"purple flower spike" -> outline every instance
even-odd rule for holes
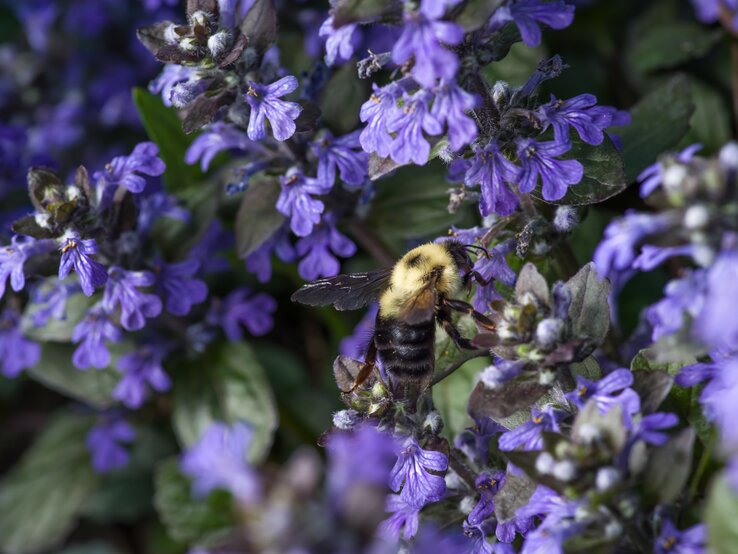
[[[629,369],[616,369],[598,381],[591,381],[580,376],[576,376],[577,384],[577,389],[564,396],[581,410],[588,401],[594,401],[600,413],[605,413],[617,406],[622,406],[624,418],[629,422],[631,416],[639,412],[640,408],[640,399],[637,393],[629,388],[633,383],[633,375]]]
[[[287,76],[269,85],[263,85],[250,81],[248,91],[244,97],[251,108],[251,112],[247,132],[250,139],[256,141],[266,138],[265,119],[269,120],[274,138],[279,141],[287,140],[296,132],[296,126],[295,121],[303,109],[298,103],[280,100],[280,98],[296,90],[298,86],[298,80],[293,76]]]
[[[21,331],[19,313],[7,307],[0,315],[0,366],[5,377],[16,378],[22,371],[35,365],[40,361],[41,349],[38,344],[25,338]]]
[[[561,199],[566,193],[569,186],[579,183],[583,175],[583,167],[581,163],[575,160],[560,160],[554,158],[567,152],[570,148],[568,144],[561,144],[555,141],[543,142],[538,142],[532,139],[523,139],[518,141],[518,155],[522,168],[519,189],[521,193],[531,193],[537,185],[539,174],[542,182],[542,194],[544,199],[549,201]]]
[[[327,184],[316,179],[304,176],[300,169],[292,168],[281,179],[282,191],[276,203],[276,209],[286,216],[290,217],[290,227],[295,234],[302,237],[308,236],[312,231],[314,226],[318,224],[325,207],[322,201],[315,199],[310,195],[319,195],[328,194],[333,184]]]
[[[77,368],[82,370],[92,367],[99,369],[107,367],[110,362],[110,353],[106,345],[106,341],[117,342],[122,339],[122,331],[110,319],[99,303],[90,309],[82,320],[73,330],[72,341],[79,344],[73,355],[72,361]]]
[[[76,232],[70,232],[66,236],[61,247],[61,258],[58,275],[60,280],[65,279],[73,268],[77,272],[82,290],[86,296],[91,296],[97,287],[106,283],[108,276],[106,268],[91,258],[98,253],[97,242],[93,239],[81,239]]]
[[[436,502],[444,496],[446,489],[445,478],[429,473],[429,471],[444,472],[448,466],[448,459],[443,453],[423,450],[414,438],[408,437],[404,443],[402,452],[398,456],[397,461],[390,474],[390,488],[397,493],[402,486],[401,498],[408,504],[419,508],[430,502]]]
[[[273,313],[276,309],[277,303],[272,297],[264,293],[252,295],[248,288],[239,288],[222,300],[214,301],[207,319],[209,323],[221,326],[229,340],[235,342],[243,339],[242,324],[253,336],[262,336],[269,332],[273,326]]]
[[[119,304],[121,312],[121,325],[128,331],[141,330],[145,325],[145,319],[157,317],[162,312],[162,303],[158,296],[141,292],[136,288],[152,286],[156,281],[153,273],[146,271],[128,271],[115,266],[110,269],[108,282],[105,289],[102,305],[108,313],[113,313]]]
[[[336,139],[330,132],[326,131],[323,137],[312,145],[313,151],[318,158],[317,180],[326,186],[332,187],[335,181],[337,169],[340,173],[341,180],[348,185],[359,186],[363,184],[367,176],[369,154],[360,150],[359,134],[358,130]]]
[[[661,532],[654,545],[654,554],[702,554],[706,551],[707,535],[706,525],[702,524],[696,525],[680,532],[670,520],[664,518],[663,522]]]
[[[144,402],[148,394],[147,384],[156,391],[165,392],[171,388],[171,381],[163,368],[162,363],[167,351],[159,346],[152,345],[143,347],[135,351],[120,357],[117,363],[118,370],[122,372],[123,376],[113,391],[113,397],[120,401],[127,407],[131,409],[138,409]]]
[[[319,36],[326,40],[326,48],[325,63],[330,66],[334,65],[337,62],[344,62],[350,60],[353,55],[359,37],[356,33],[358,26],[357,24],[348,24],[336,29],[333,26],[334,19],[331,15],[322,24],[319,31]]]
[[[257,475],[247,462],[246,454],[253,435],[249,426],[241,421],[230,426],[216,421],[210,425],[197,442],[182,457],[180,465],[183,472],[193,478],[192,494],[203,497],[216,489],[228,490],[240,503],[248,504],[256,502],[260,496],[261,487]]]
[[[230,150],[247,151],[258,147],[246,134],[240,131],[235,126],[220,122],[209,125],[192,143],[185,154],[185,161],[189,164],[195,164],[199,159],[202,172],[207,171],[214,157],[220,152]]]
[[[453,80],[441,84],[435,91],[435,99],[430,113],[439,123],[447,125],[447,133],[449,145],[453,151],[457,151],[473,141],[476,137],[478,132],[476,124],[473,119],[465,114],[477,105],[478,98],[462,89]]]
[[[405,94],[405,104],[402,110],[397,112],[393,120],[388,122],[388,130],[396,133],[390,148],[390,157],[399,164],[406,164],[411,161],[418,165],[424,165],[428,160],[431,149],[430,144],[423,134],[423,130],[430,135],[440,135],[443,131],[442,125],[430,114],[428,106],[433,95],[422,89],[411,96]]]
[[[478,525],[493,515],[495,510],[494,503],[494,498],[505,483],[505,472],[499,471],[491,475],[485,472],[481,473],[476,479],[475,486],[480,495],[480,500],[468,516],[467,521],[472,525]]]
[[[392,494],[387,496],[386,511],[392,514],[388,519],[379,524],[378,534],[386,540],[392,543],[396,543],[399,539],[401,534],[406,539],[412,538],[418,532],[419,518],[419,512],[420,508],[406,502],[400,494]]]
[[[136,436],[135,430],[129,423],[122,419],[114,419],[108,421],[104,421],[92,428],[87,436],[87,446],[92,458],[92,468],[99,473],[105,473],[125,467],[129,461],[130,455],[128,451],[122,444],[132,442]]]
[[[159,149],[153,142],[144,142],[138,144],[129,156],[120,156],[115,158],[108,164],[103,172],[96,172],[93,177],[103,186],[123,186],[132,193],[142,193],[146,186],[146,179],[139,174],[151,176],[158,176],[163,174],[166,168],[164,162],[158,157]]]
[[[519,30],[524,43],[531,47],[540,45],[542,36],[540,24],[544,24],[556,30],[564,29],[573,22],[575,7],[560,0],[550,2],[539,0],[522,0],[507,7],[498,8],[490,22],[493,29],[500,29],[507,21],[514,21]]]
[[[516,182],[520,175],[520,169],[503,155],[496,141],[491,141],[482,149],[478,149],[464,176],[464,183],[471,188],[479,183],[481,189],[480,212],[485,217],[494,213],[501,215],[509,215],[514,212],[518,204],[518,197],[509,189],[509,184]]]
[[[440,44],[456,45],[460,43],[463,37],[463,29],[455,23],[444,21],[438,21],[438,10],[432,5],[437,0],[424,0],[419,11],[406,11],[404,28],[392,51],[392,59],[396,64],[401,65],[414,58],[412,75],[417,82],[426,87],[432,87],[438,78],[452,79],[455,75],[458,65],[458,60],[455,54]]]
[[[559,427],[558,422],[564,417],[565,413],[561,411],[555,410],[550,406],[546,406],[542,411],[535,408],[531,408],[531,420],[501,435],[498,442],[500,450],[506,451],[510,451],[519,447],[523,450],[540,450],[543,445],[542,431],[552,431],[559,432]]]
[[[360,133],[360,142],[364,151],[369,153],[376,152],[378,156],[383,157],[389,156],[391,144],[393,140],[387,129],[388,123],[396,119],[401,111],[397,104],[403,93],[403,87],[394,81],[381,88],[373,84],[373,94],[362,106],[360,112],[360,120],[368,125]]]
[[[2,298],[5,292],[8,280],[9,279],[12,290],[18,292],[25,287],[25,283],[24,264],[29,257],[38,254],[54,250],[54,242],[50,240],[36,240],[30,237],[20,236],[12,236],[11,244],[0,248],[0,298]]]
[[[551,102],[540,107],[541,118],[544,123],[553,126],[555,141],[561,144],[570,144],[569,127],[574,128],[584,142],[594,145],[600,145],[604,139],[603,130],[612,124],[612,111],[603,111],[596,106],[597,98],[592,94],[582,94],[567,100],[560,100],[551,95]]]
[[[326,218],[323,224],[318,227],[308,236],[300,239],[296,245],[297,256],[302,258],[298,266],[299,275],[307,280],[313,280],[319,277],[330,277],[335,275],[339,272],[340,264],[336,256],[349,257],[356,253],[356,246],[351,240],[336,229],[331,218]]]
[[[157,287],[163,294],[166,310],[173,315],[184,316],[188,314],[194,304],[199,304],[206,299],[208,292],[207,285],[201,280],[194,277],[200,267],[200,263],[192,258],[181,262],[168,264],[163,263],[157,270]]]

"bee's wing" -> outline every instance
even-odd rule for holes
[[[320,279],[305,285],[292,295],[291,301],[313,306],[324,305],[332,305],[339,310],[353,310],[361,308],[376,300],[382,291],[388,286],[392,268],[387,268],[379,270],[363,273],[344,274],[329,278]]]

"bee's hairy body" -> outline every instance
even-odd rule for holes
[[[379,297],[379,312],[376,324],[374,340],[380,360],[394,385],[400,385],[409,380],[423,382],[433,374],[435,363],[434,347],[436,326],[435,307],[432,316],[421,322],[408,322],[402,317],[408,303],[418,292],[426,287],[431,279],[435,279],[435,298],[452,297],[461,288],[461,278],[455,261],[444,244],[428,243],[415,248],[404,255],[393,268],[389,286]]]

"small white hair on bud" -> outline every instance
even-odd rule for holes
[[[556,345],[562,338],[564,332],[565,322],[556,318],[546,318],[538,323],[535,333],[535,341],[542,349],[549,349]]]
[[[429,412],[424,420],[423,427],[429,429],[432,433],[436,434],[440,433],[443,427],[443,420],[440,414],[437,410],[432,410],[434,411]]]
[[[475,498],[471,496],[465,496],[459,503],[459,510],[462,514],[467,515],[471,513],[474,508],[476,504]]]
[[[358,414],[354,409],[339,410],[333,414],[333,425],[338,429],[347,431],[353,429],[359,420]]]
[[[77,199],[82,196],[82,190],[78,186],[74,185],[69,185],[66,190],[66,196],[68,200],[72,201]]]
[[[47,213],[36,213],[34,216],[34,221],[38,226],[46,229],[50,228],[49,220],[51,215]]]
[[[191,22],[193,25],[204,26],[208,23],[210,16],[206,11],[198,10],[191,15]]]
[[[179,41],[180,37],[176,31],[176,26],[173,22],[172,24],[168,25],[164,31],[163,37],[166,42],[171,44],[175,44]]]
[[[207,44],[212,56],[215,58],[219,58],[225,53],[230,41],[230,36],[227,30],[222,30],[209,37]]]

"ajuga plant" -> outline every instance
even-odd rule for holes
[[[208,554],[285,553],[682,553],[737,551],[738,437],[731,431],[738,389],[738,283],[738,148],[730,123],[731,67],[738,74],[737,4],[729,0],[657,1],[634,5],[580,0],[147,0],[124,9],[115,2],[41,0],[2,7],[26,38],[0,48],[0,65],[11,70],[0,82],[0,182],[9,192],[0,258],[0,416],[8,438],[0,446],[0,553]],[[122,55],[135,35],[139,49]]]

